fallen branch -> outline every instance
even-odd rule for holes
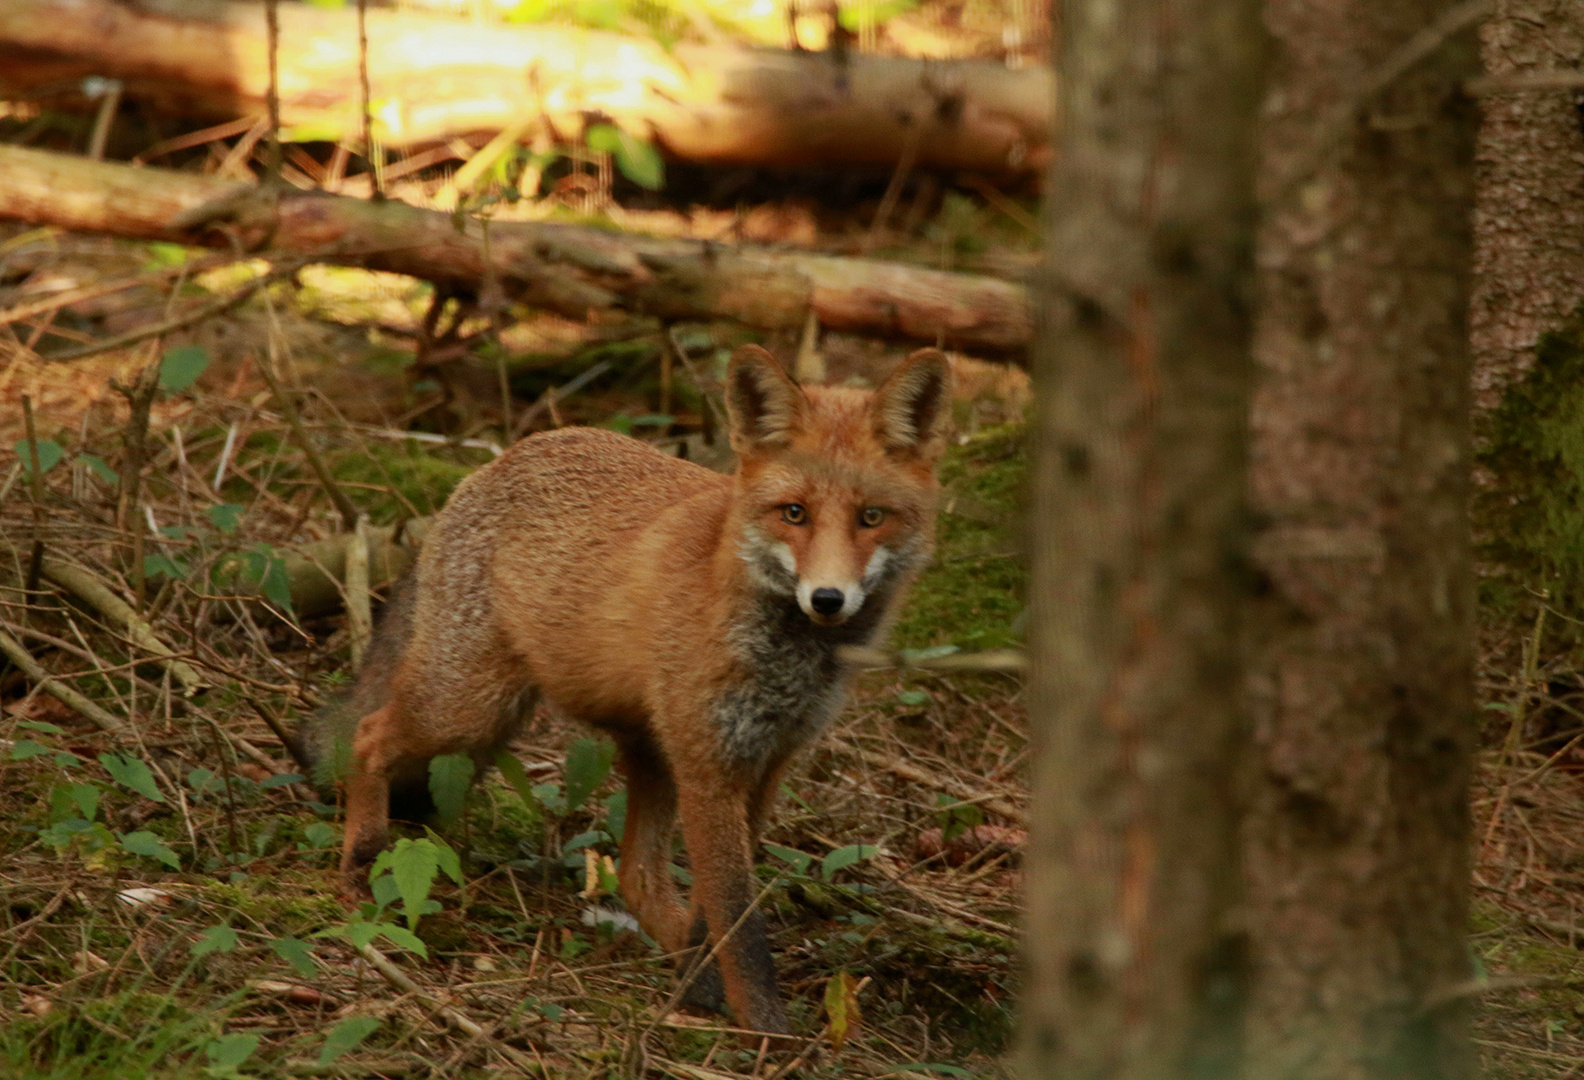
[[[1043,168],[1056,101],[1054,75],[1043,66],[1013,70],[992,61],[938,61],[682,43],[670,49],[655,41],[565,27],[487,25],[375,8],[366,12],[367,99],[379,103],[372,135],[389,148],[444,141],[457,134],[500,131],[528,119],[556,142],[577,143],[593,117],[655,141],[674,158],[708,163],[795,166],[860,164],[895,166],[913,141],[919,166],[1000,174],[1035,175]],[[264,115],[270,82],[265,14],[257,4],[159,0],[0,0],[0,44],[8,46],[3,81],[9,92],[41,92],[93,76],[123,79],[127,99],[171,113],[220,119]],[[364,145],[358,11],[289,4],[280,7],[280,114],[283,138]]]
[[[70,594],[102,616],[122,633],[132,643],[149,655],[149,662],[158,664],[170,671],[172,677],[189,696],[206,684],[192,666],[177,658],[174,650],[158,637],[150,624],[141,617],[105,583],[90,571],[46,556],[41,565],[42,577]]]
[[[662,319],[732,319],[760,329],[801,329],[812,309],[821,328],[964,349],[983,354],[1021,354],[1031,340],[1032,320],[1024,286],[988,277],[946,272],[890,262],[641,236],[567,224],[493,221],[489,227],[489,262],[499,287],[527,304],[580,320],[632,311]],[[477,221],[459,231],[452,216],[390,200],[375,202],[318,193],[273,193],[218,178],[106,163],[17,147],[0,147],[0,217],[136,239],[176,241],[229,248],[237,237],[277,255],[397,272],[476,293],[485,281],[485,250]]]
[[[80,693],[48,673],[21,644],[0,630],[0,650],[36,687],[52,696],[109,734],[120,736],[128,733],[125,724]]]

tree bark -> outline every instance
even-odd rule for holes
[[[879,261],[644,237],[573,225],[493,221],[487,247],[500,286],[530,304],[579,319],[620,309],[668,319],[733,319],[761,329],[801,328],[811,308],[825,329],[946,346],[983,354],[1018,355],[1032,333],[1025,288],[1005,281]],[[210,177],[132,167],[19,148],[0,146],[0,217],[113,236],[231,246],[225,226],[263,254],[281,254],[390,271],[476,290],[484,280],[485,252],[478,222],[466,219],[460,231],[453,216],[392,201],[374,202],[320,193],[280,193]]]
[[[561,27],[485,26],[412,13],[368,11],[369,73],[381,141],[394,148],[444,140],[458,133],[498,130],[532,116],[563,142],[578,142],[588,121],[604,119],[655,141],[674,158],[708,163],[795,166],[863,163],[893,166],[913,149],[918,165],[1006,174],[1032,174],[1044,164],[1054,92],[1048,68],[1011,69],[985,61],[933,61],[683,44],[669,51],[657,42]],[[127,96],[177,113],[218,118],[262,114],[268,81],[263,13],[260,5],[208,0],[0,0],[0,83],[15,94],[99,74],[125,80]],[[355,12],[289,4],[281,6],[281,111],[297,139],[361,142]]]
[[[1037,353],[1039,409],[1033,576],[1034,720],[1033,832],[1026,862],[1028,975],[1024,996],[1024,1048],[1028,1075],[1123,1080],[1238,1076],[1248,976],[1245,934],[1238,920],[1238,760],[1246,739],[1240,715],[1238,619],[1250,587],[1244,567],[1246,424],[1250,363],[1255,137],[1262,43],[1257,0],[1067,0],[1059,15],[1063,142],[1050,185],[1051,228]]]
[[[1250,705],[1257,759],[1243,849],[1256,980],[1249,1020],[1249,1077],[1339,1080],[1468,1077],[1471,1071],[1459,997],[1440,993],[1467,978],[1468,780],[1472,735],[1472,584],[1467,517],[1469,373],[1466,348],[1475,113],[1458,88],[1479,69],[1475,32],[1431,35],[1433,50],[1370,98],[1357,94],[1450,10],[1444,0],[1346,0],[1318,6],[1305,0],[1267,0],[1267,24],[1276,44],[1260,146],[1262,196],[1270,201],[1259,237],[1260,288],[1251,468],[1256,564],[1267,584],[1251,646]],[[1340,108],[1346,121],[1338,141],[1317,157],[1314,136]]]

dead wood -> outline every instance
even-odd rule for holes
[[[986,354],[1021,354],[1032,334],[1026,291],[1020,284],[881,261],[639,236],[567,224],[495,221],[489,225],[489,258],[500,287],[528,304],[580,320],[626,310],[664,319],[732,319],[760,329],[801,328],[812,310],[824,329],[935,344]],[[91,233],[229,247],[237,236],[272,253],[391,271],[477,292],[485,279],[485,250],[478,223],[418,208],[393,200],[374,202],[320,193],[272,193],[216,178],[106,163],[22,148],[0,146],[0,216]]]
[[[655,41],[553,26],[487,26],[407,12],[367,12],[369,96],[376,108],[374,136],[391,148],[438,142],[460,133],[498,131],[526,116],[560,142],[578,142],[589,119],[603,119],[652,139],[674,158],[708,163],[795,166],[865,163],[892,166],[911,151],[920,167],[967,169],[997,174],[1036,174],[1043,166],[1055,101],[1054,76],[1044,67],[1016,70],[988,61],[922,61],[848,53],[817,53],[683,43],[668,51]],[[34,91],[93,75],[120,78],[127,98],[178,114],[221,119],[264,113],[269,80],[264,13],[257,4],[168,0],[0,0],[0,70],[9,91]],[[357,12],[291,4],[280,8],[280,107],[285,137],[361,144]]]

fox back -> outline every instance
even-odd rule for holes
[[[845,685],[840,646],[869,644],[883,632],[905,589],[931,552],[937,501],[936,463],[944,443],[949,369],[939,352],[917,352],[879,390],[796,386],[764,351],[748,346],[734,357],[726,379],[729,428],[738,468],[726,477],[606,430],[571,428],[527,438],[459,485],[424,541],[413,590],[388,622],[406,641],[376,645],[353,700],[366,709],[352,744],[344,870],[350,875],[384,846],[391,787],[419,785],[437,754],[466,753],[488,765],[538,700],[610,733],[620,748],[630,794],[620,876],[625,897],[646,930],[671,952],[703,945],[746,918],[698,984],[706,998],[724,993],[741,1023],[766,1032],[786,1031],[762,923],[752,913],[752,855],[783,766],[839,709]],[[673,821],[679,811],[695,879],[692,910],[682,904],[668,869]]]

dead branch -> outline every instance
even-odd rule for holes
[[[383,146],[402,147],[444,141],[457,134],[500,131],[526,115],[561,143],[577,143],[592,116],[654,140],[675,158],[709,163],[790,166],[865,163],[891,167],[915,140],[919,166],[1002,174],[1035,174],[1043,167],[1056,100],[1054,78],[1047,67],[1014,69],[989,61],[920,61],[853,53],[818,53],[683,43],[669,50],[655,41],[556,26],[489,26],[377,8],[366,13],[366,49],[360,48],[358,11],[290,4],[279,10],[281,135],[364,144],[362,101],[380,101],[372,134]],[[222,119],[265,115],[270,84],[268,36],[260,4],[149,0],[134,5],[105,0],[0,0],[0,45],[9,46],[2,82],[14,93],[70,83],[90,75],[122,79],[127,99],[179,114]]]
[[[1025,288],[1010,282],[889,262],[640,236],[566,224],[498,221],[490,225],[489,257],[501,288],[525,303],[581,320],[630,310],[662,319],[732,319],[761,329],[802,328],[812,308],[822,328],[989,353],[1020,354],[1031,338],[1032,322]],[[239,233],[250,246],[268,241],[268,252],[400,273],[477,292],[485,280],[485,257],[479,225],[469,221],[461,232],[452,216],[393,201],[373,202],[319,193],[275,193],[217,178],[126,166],[15,147],[0,147],[0,216],[92,233],[228,247]]]

